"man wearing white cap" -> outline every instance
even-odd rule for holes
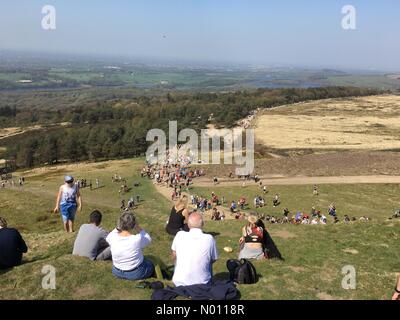
[[[71,176],[65,176],[65,183],[59,187],[59,191],[57,197],[54,213],[61,211],[61,214],[65,231],[69,232],[73,232],[73,225],[77,209],[80,213],[82,206],[82,198],[79,189],[78,185],[74,182],[74,178]]]

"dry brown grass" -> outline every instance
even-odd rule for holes
[[[376,96],[345,99],[330,99],[289,105],[267,110],[257,117],[254,123],[256,140],[269,147],[279,149],[333,149],[384,150],[400,148],[400,96],[392,95]]]

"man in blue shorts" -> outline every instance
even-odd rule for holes
[[[69,232],[73,232],[73,226],[75,215],[77,211],[81,212],[82,206],[82,198],[79,189],[78,185],[74,182],[74,178],[71,176],[65,176],[65,182],[60,188],[57,197],[54,213],[58,213],[60,210],[62,218],[65,231]]]

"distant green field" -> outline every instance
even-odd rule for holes
[[[332,76],[328,77],[328,80],[331,85],[338,86],[349,86],[370,87],[374,87],[382,89],[400,89],[400,81],[398,80],[391,79],[384,75],[368,75],[364,76],[350,75],[345,76]]]
[[[95,78],[100,78],[102,74],[101,73],[89,72],[58,72],[56,73],[49,73],[49,76],[54,76],[68,79],[73,80],[80,82],[87,82]]]
[[[7,81],[12,81],[14,82],[20,80],[30,80],[31,78],[31,74],[27,73],[18,73],[20,72],[10,73],[0,72],[0,80]]]
[[[313,199],[311,187],[297,186],[272,186],[267,197],[269,205],[265,212],[273,213],[270,203],[273,193],[278,192],[282,198],[282,206],[286,205],[292,210],[309,210],[313,203],[324,210],[329,202],[335,201],[340,216],[346,213],[353,215],[367,214],[374,219],[369,223],[358,222],[348,225],[342,223],[323,226],[266,225],[286,260],[282,262],[274,261],[256,261],[255,265],[261,277],[257,284],[239,286],[243,299],[388,299],[391,295],[400,258],[400,221],[385,221],[397,205],[399,186],[387,185],[361,185],[333,186],[320,186],[321,196]],[[119,185],[111,182],[111,175],[117,173],[127,178],[130,186],[137,180],[142,184],[125,196],[125,200],[132,194],[140,194],[143,200],[136,213],[140,222],[153,238],[153,243],[145,250],[145,254],[158,255],[166,264],[171,264],[170,249],[172,239],[164,230],[171,204],[158,193],[150,180],[139,177],[138,171],[144,161],[140,160],[112,161],[87,165],[73,165],[67,169],[47,170],[34,177],[28,178],[25,187],[12,189],[8,188],[0,190],[0,213],[8,219],[9,226],[15,226],[22,231],[30,249],[24,264],[0,275],[0,299],[149,299],[152,291],[135,288],[135,283],[116,279],[111,275],[111,262],[94,262],[81,258],[71,256],[74,236],[63,233],[59,216],[52,214],[57,189],[65,173],[72,173],[76,178],[97,179],[105,186],[96,190],[83,189],[84,212],[76,218],[78,226],[86,221],[91,209],[100,209],[104,216],[103,227],[112,229],[119,214],[120,197],[117,191]],[[225,261],[238,255],[238,240],[243,221],[206,221],[205,231],[215,233],[220,257],[213,269],[217,278],[227,278]],[[243,194],[249,198],[258,191],[255,187],[217,188],[193,188],[195,193],[208,195],[211,189],[231,200]],[[57,290],[41,289],[42,267],[49,264],[56,267]],[[357,273],[357,290],[346,290],[342,288],[342,267],[353,264]],[[231,246],[235,251],[229,254],[222,250],[226,246]],[[280,214],[281,207],[275,212]]]
[[[108,61],[91,61],[83,60],[74,62],[66,61],[60,61],[56,63],[42,64],[38,66],[34,63],[26,62],[25,66],[16,68],[20,61],[16,62],[10,66],[9,63],[0,63],[0,89],[33,88],[67,88],[90,85],[95,87],[116,86],[137,87],[146,89],[163,87],[180,90],[211,90],[216,91],[235,90],[249,88],[299,88],[333,86],[350,86],[369,87],[382,89],[400,89],[400,80],[391,79],[382,73],[359,73],[343,72],[339,70],[290,68],[278,68],[239,66],[199,66],[166,64],[160,65],[133,63],[129,64],[118,62],[113,64]],[[24,79],[34,79],[33,84],[20,84],[15,82]]]

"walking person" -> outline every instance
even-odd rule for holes
[[[56,205],[53,211],[56,213],[61,212],[65,232],[74,232],[73,226],[75,218],[76,212],[81,212],[82,208],[82,198],[79,189],[78,185],[74,182],[74,178],[71,176],[65,176],[65,183],[61,186],[60,186],[56,201]]]

